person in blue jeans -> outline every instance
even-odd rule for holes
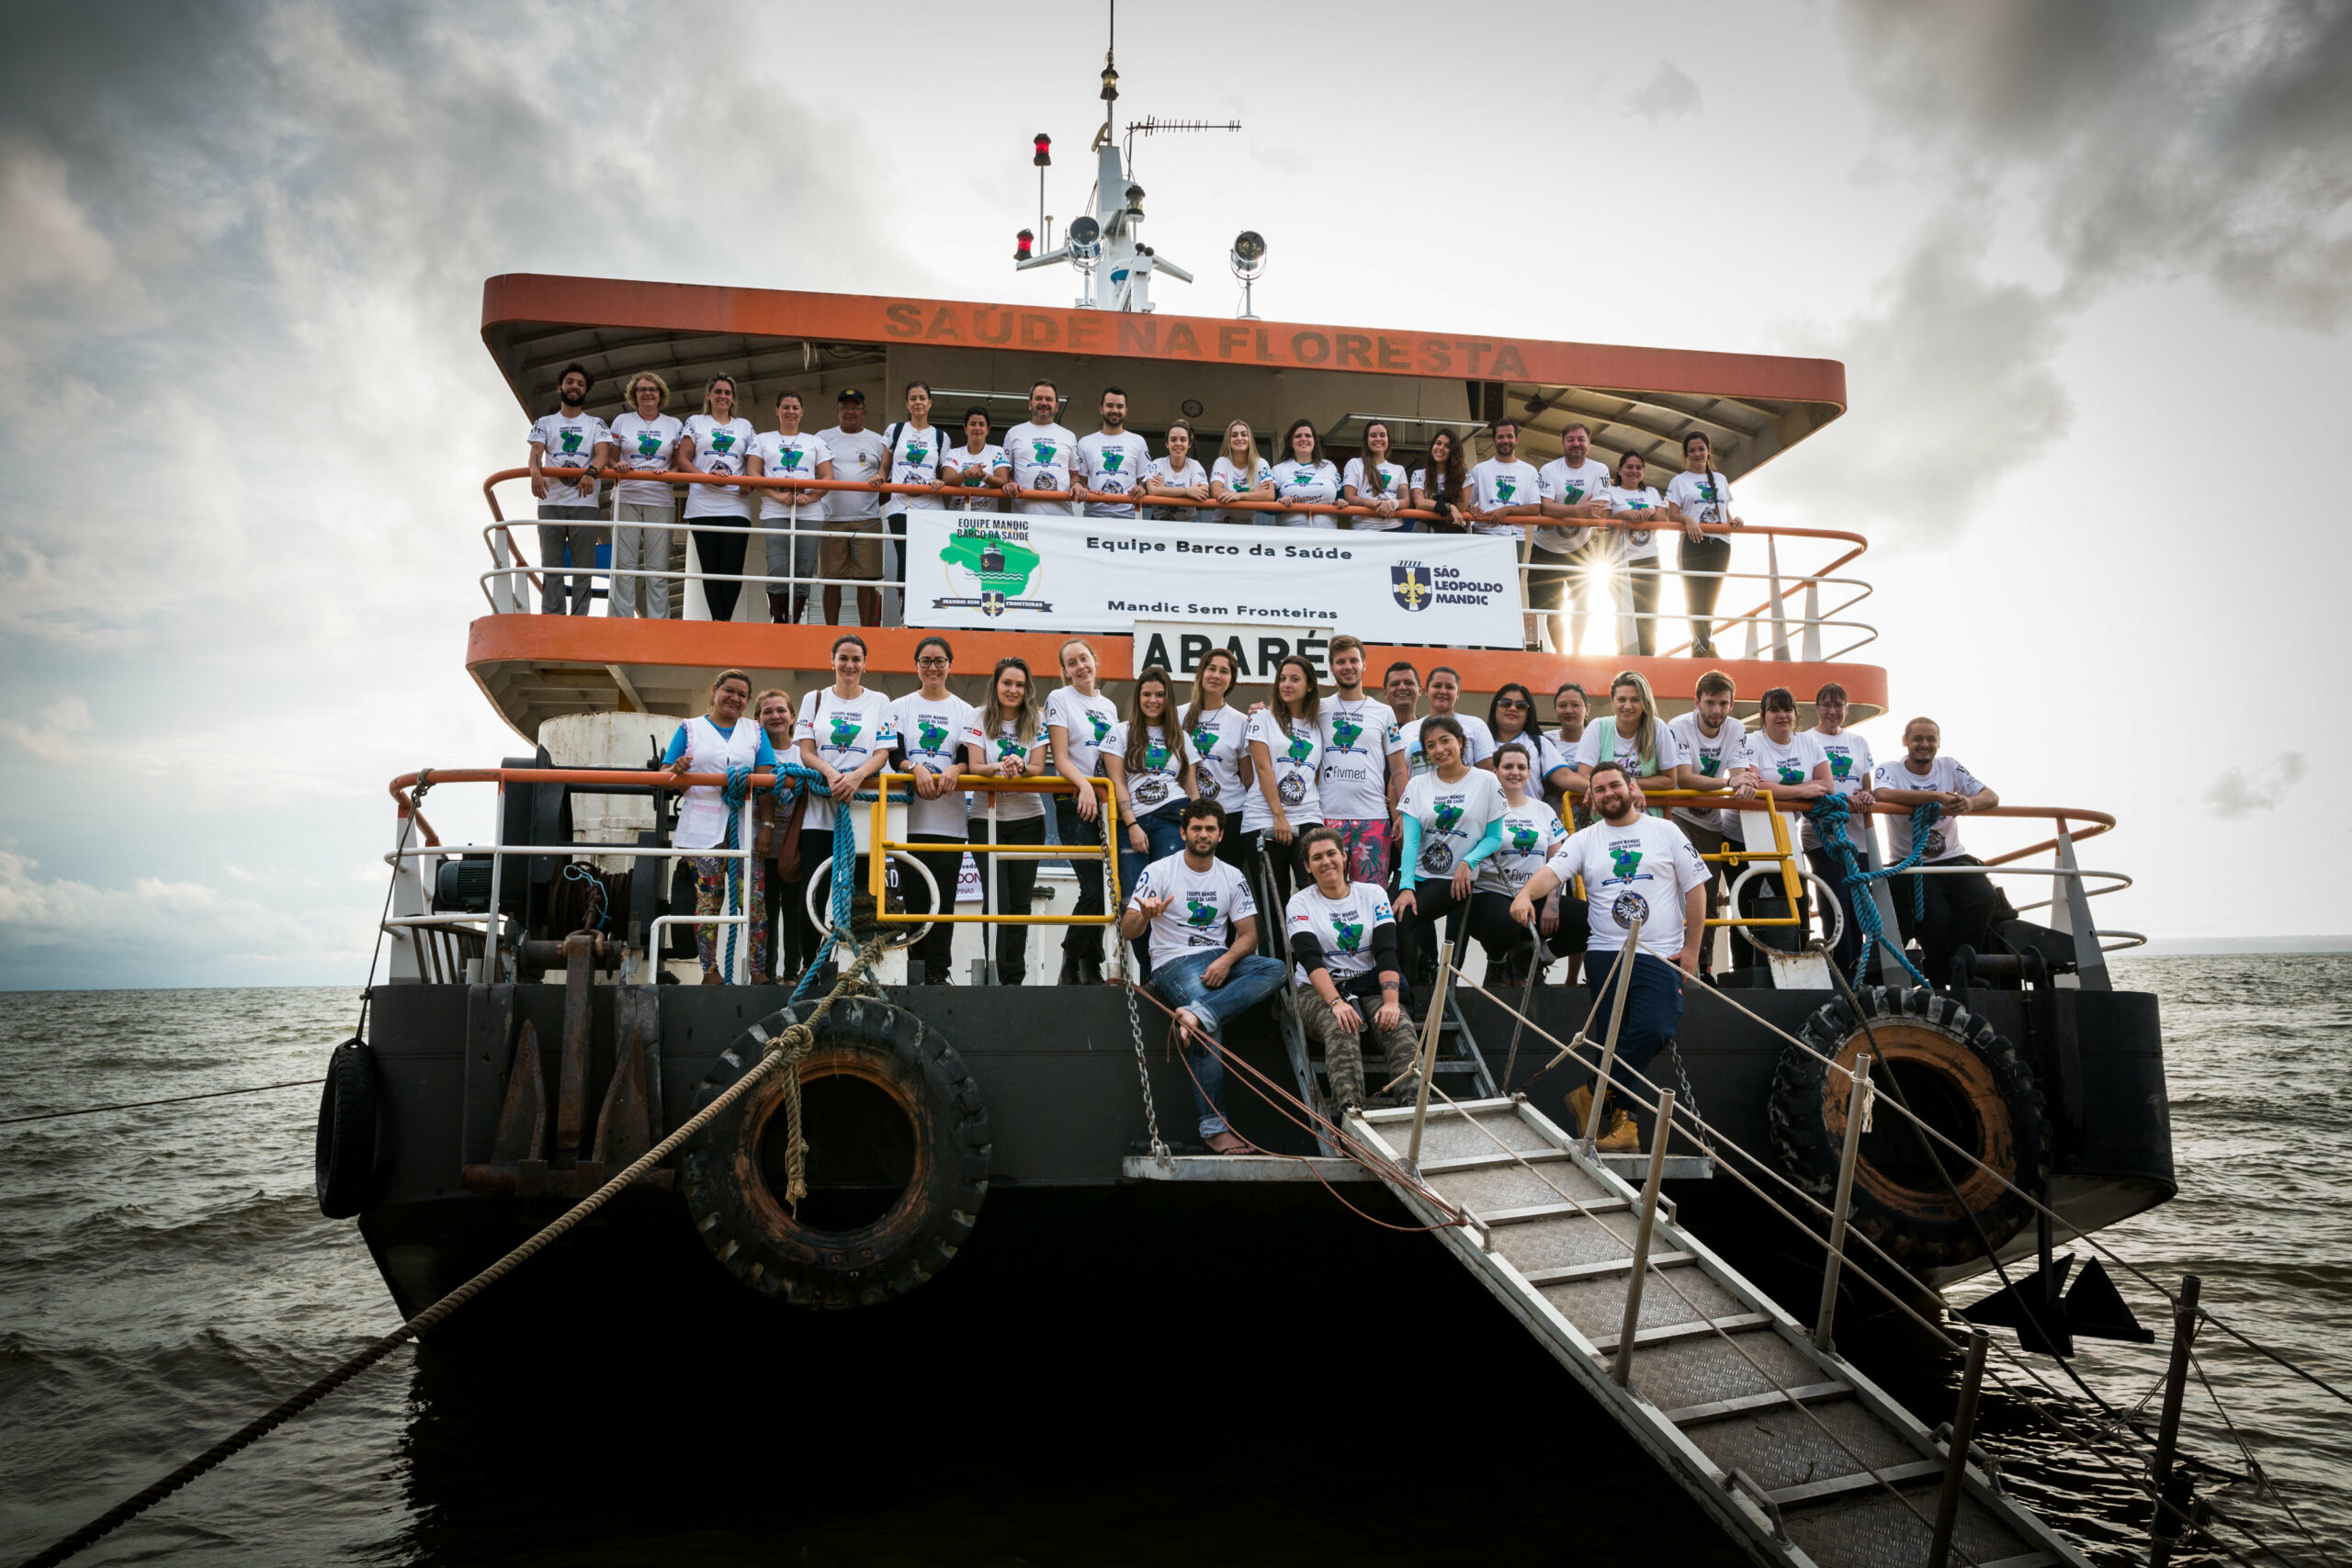
[[[1176,855],[1182,848],[1182,807],[1198,794],[1195,765],[1183,727],[1174,720],[1173,682],[1164,666],[1148,665],[1137,677],[1127,719],[1111,728],[1101,746],[1098,761],[1114,788],[1125,830],[1118,861],[1121,908],[1125,908],[1146,865]],[[1151,964],[1147,943],[1138,938],[1133,944],[1140,964],[1140,977],[1149,979]]]
[[[1288,979],[1286,964],[1256,953],[1257,908],[1241,871],[1216,856],[1223,830],[1223,812],[1215,801],[1194,799],[1181,807],[1183,850],[1145,867],[1121,916],[1120,935],[1129,941],[1149,934],[1150,987],[1174,1011],[1193,1078],[1201,1134],[1213,1155],[1247,1153],[1251,1146],[1231,1130],[1226,1114],[1222,1059],[1214,1048],[1225,1023],[1273,996]]]

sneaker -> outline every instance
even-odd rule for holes
[[[1056,984],[1062,986],[1074,986],[1085,983],[1080,975],[1079,956],[1073,952],[1066,952]]]

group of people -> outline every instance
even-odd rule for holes
[[[1708,973],[1707,931],[1748,801],[1766,796],[1801,815],[1830,793],[1856,807],[1935,807],[1918,850],[1937,874],[1895,879],[1897,922],[1940,974],[1961,944],[1982,945],[2000,897],[1961,844],[1959,818],[1999,805],[1997,795],[1941,750],[1939,727],[1924,716],[1905,726],[1903,755],[1882,763],[1845,724],[1847,694],[1834,683],[1815,694],[1813,728],[1796,730],[1796,697],[1782,686],[1762,693],[1757,728],[1734,716],[1735,683],[1716,670],[1699,677],[1690,711],[1667,721],[1640,672],[1620,673],[1598,710],[1579,683],[1558,686],[1548,728],[1524,683],[1500,685],[1484,719],[1461,710],[1459,673],[1395,661],[1371,688],[1364,644],[1343,634],[1328,644],[1329,684],[1303,655],[1282,659],[1264,702],[1241,702],[1239,660],[1226,649],[1203,654],[1187,691],[1159,665],[1139,671],[1123,710],[1100,687],[1098,653],[1083,637],[1064,640],[1049,694],[1021,657],[998,659],[978,706],[949,690],[955,654],[946,637],[927,635],[916,647],[917,690],[894,699],[865,685],[866,644],[852,632],[834,640],[831,682],[798,697],[726,670],[712,683],[708,711],[678,729],[666,761],[680,776],[797,761],[820,775],[782,819],[761,795],[748,872],[723,854],[729,813],[715,785],[686,788],[673,841],[695,866],[698,914],[758,909],[748,958],[754,981],[790,979],[814,960],[834,818],[885,769],[910,775],[907,840],[949,908],[967,845],[997,843],[1033,851],[980,856],[988,916],[1028,916],[1050,811],[1054,843],[1075,848],[1076,903],[1064,931],[1058,984],[1101,983],[1107,889],[1101,854],[1106,819],[1118,827],[1119,933],[1185,1033],[1205,1142],[1219,1153],[1244,1146],[1227,1122],[1215,1041],[1227,1022],[1288,983],[1343,1107],[1413,1093],[1412,985],[1443,939],[1460,954],[1474,941],[1506,981],[1563,957],[1604,1007],[1625,983],[1619,1072],[1640,1072],[1676,1032],[1684,981]],[[1807,820],[1804,852],[1843,914],[1838,963],[1857,961],[1860,927],[1841,858]],[[910,950],[922,982],[952,985],[952,926],[938,922]],[[997,981],[1020,985],[1029,973],[1025,924],[992,927]],[[1257,952],[1260,892],[1279,901],[1286,961]],[[1911,856],[1915,825],[1911,810],[1888,815],[1891,859]],[[718,927],[696,927],[705,982],[719,982]],[[1635,1132],[1622,1106],[1606,1105],[1605,1145],[1630,1147]],[[1724,803],[1651,804],[1660,791],[1717,792]],[[910,912],[932,912],[928,889],[896,877]],[[1060,781],[1050,793],[990,783],[1044,777]],[[1383,1077],[1366,1078],[1364,1034],[1370,1033]]]
[[[606,523],[595,470],[712,475],[686,484],[684,530],[675,527],[672,480],[622,478],[612,487],[610,615],[662,617],[684,611],[670,577],[690,532],[711,618],[732,619],[746,576],[764,581],[771,620],[796,625],[808,608],[809,579],[820,579],[823,621],[839,625],[842,581],[877,584],[855,589],[860,625],[881,624],[881,581],[901,582],[908,492],[820,487],[833,482],[945,487],[948,507],[1098,517],[1483,534],[1511,539],[1526,561],[1530,643],[1544,619],[1555,649],[1580,651],[1596,585],[1608,582],[1631,603],[1634,653],[1656,653],[1662,576],[1660,534],[1676,531],[1694,658],[1713,657],[1713,611],[1730,557],[1731,490],[1702,432],[1683,438],[1684,468],[1660,491],[1647,480],[1642,457],[1627,452],[1612,469],[1591,457],[1589,429],[1574,423],[1562,434],[1562,456],[1539,468],[1519,457],[1520,425],[1506,417],[1484,431],[1493,456],[1472,463],[1466,440],[1440,429],[1408,471],[1387,421],[1365,423],[1359,454],[1335,464],[1310,419],[1293,420],[1268,461],[1247,421],[1230,421],[1212,453],[1182,420],[1166,429],[1159,457],[1128,424],[1128,396],[1117,386],[1102,389],[1096,431],[1081,438],[1065,424],[1059,387],[1042,378],[1029,389],[1027,420],[996,435],[989,411],[971,407],[953,433],[933,423],[933,393],[922,379],[904,388],[905,419],[869,430],[863,391],[840,390],[834,429],[808,433],[801,393],[779,391],[770,432],[737,414],[734,378],[718,375],[706,387],[702,412],[683,421],[663,412],[670,388],[650,370],[629,378],[626,412],[609,423],[585,411],[592,378],[576,364],[560,377],[560,408],[530,427],[529,472],[538,508],[543,611],[585,615],[592,604],[594,558]],[[750,539],[764,540],[764,574],[745,571]],[[741,482],[752,479],[810,479],[810,488]],[[1040,499],[1077,489],[1095,499]]]

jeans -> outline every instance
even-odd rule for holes
[[[592,601],[595,548],[602,538],[601,513],[594,504],[539,504],[537,539],[541,560],[541,614],[587,615]],[[567,554],[571,573],[565,573]]]
[[[1223,986],[1212,989],[1202,978],[1209,966],[1224,954],[1224,949],[1203,949],[1171,959],[1159,967],[1149,982],[1150,988],[1172,1009],[1189,1010],[1210,1036],[1222,1040],[1222,1024],[1277,993],[1288,979],[1288,964],[1261,954],[1247,954],[1235,963]],[[1224,1075],[1220,1058],[1209,1047],[1187,1041],[1184,1053],[1191,1066],[1201,1134],[1205,1138],[1228,1130],[1223,1090]]]
[[[1120,882],[1120,908],[1124,912],[1134,897],[1136,886],[1146,865],[1175,854],[1182,849],[1183,836],[1178,814],[1188,802],[1181,797],[1140,817],[1130,818],[1125,826],[1142,827],[1148,836],[1148,850],[1141,853],[1134,852],[1131,836],[1123,842],[1119,865]],[[1148,931],[1133,942],[1141,977],[1149,978]]]
[[[671,582],[666,576],[631,577],[621,575],[632,571],[667,572],[670,562],[673,508],[632,502],[617,503],[607,611],[612,616],[635,617],[642,614],[646,618],[666,619],[669,615]]]
[[[1631,1093],[1639,1091],[1633,1076],[1643,1071],[1676,1034],[1684,1006],[1681,969],[1645,951],[1634,953],[1611,1077],[1611,1085]],[[1605,1032],[1614,994],[1614,961],[1618,955],[1594,952],[1588,954],[1586,980],[1597,1004],[1592,1027]],[[1570,1131],[1581,1136],[1581,1127]]]
[[[1078,882],[1073,916],[1081,919],[1090,916],[1099,918],[1105,914],[1104,863],[1100,857],[1076,857],[1067,862]],[[1080,820],[1072,796],[1057,795],[1054,806],[1059,843],[1070,846],[1099,846],[1102,842],[1102,818],[1099,812],[1092,822]],[[1064,953],[1101,963],[1103,952],[1100,925],[1074,924],[1067,929],[1063,942]]]

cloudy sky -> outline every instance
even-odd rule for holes
[[[1237,227],[1268,235],[1264,314],[1561,339],[1835,355],[1848,363],[1852,412],[1745,488],[1748,519],[1863,528],[1896,706],[1942,717],[1950,748],[2013,800],[2101,807],[2125,818],[2086,859],[2137,876],[2101,919],[2169,937],[2343,932],[2352,835],[2328,785],[2352,761],[2335,672],[2346,616],[2345,315],[2352,299],[2352,5],[2344,0],[1985,0],[1965,6],[1816,0],[1808,4],[1494,8],[1434,26],[1425,7],[1206,5],[1127,12],[1120,39],[1126,112],[1240,118],[1241,134],[1141,143],[1156,244],[1203,279],[1164,288],[1166,308],[1219,316],[1236,308],[1218,257]],[[516,746],[463,673],[485,472],[521,460],[523,420],[478,340],[481,281],[514,270],[1043,303],[1068,294],[1058,274],[1010,275],[1009,235],[1035,214],[1029,135],[1057,137],[1056,211],[1082,197],[1103,29],[1098,0],[1034,0],[1007,26],[964,6],[861,11],[759,4],[11,6],[0,77],[0,365],[14,390],[0,489],[0,986],[358,982],[382,889],[388,775],[492,759]],[[447,833],[486,822],[452,793],[435,812]]]

